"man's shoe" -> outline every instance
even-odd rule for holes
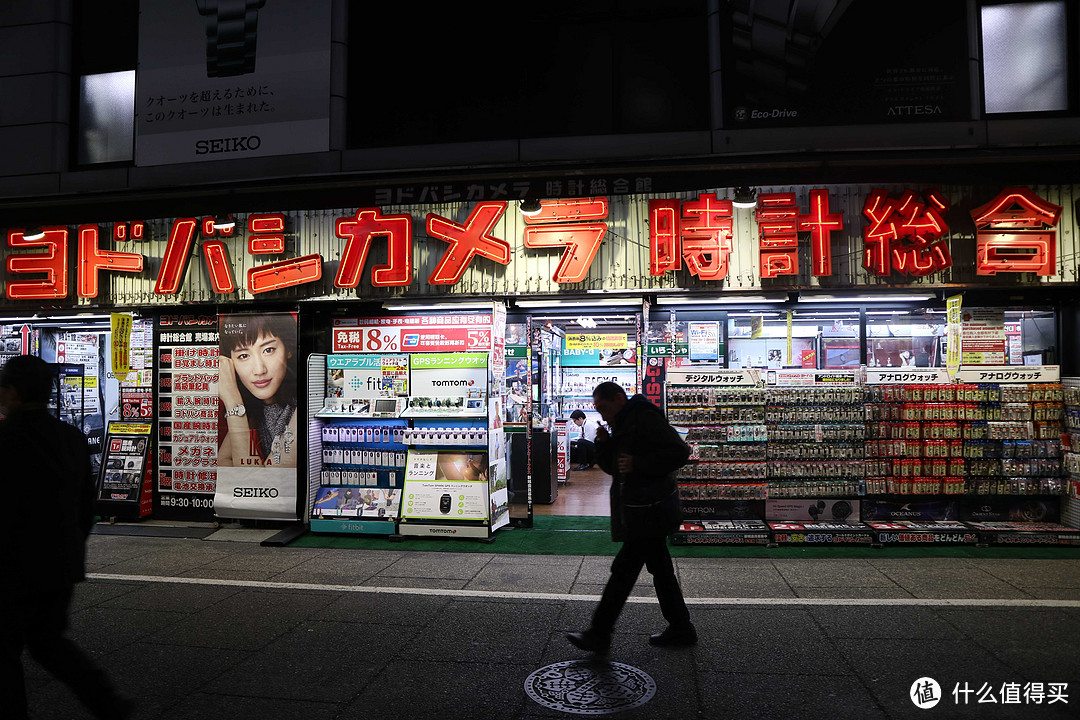
[[[567,632],[565,636],[570,643],[579,649],[598,654],[606,654],[610,646],[610,638],[603,637],[590,630],[582,632]]]
[[[649,639],[649,644],[659,647],[689,647],[697,644],[697,637],[696,628],[691,624],[684,626],[669,626],[662,632],[651,635]]]

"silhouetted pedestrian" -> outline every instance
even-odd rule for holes
[[[6,416],[0,423],[0,456],[4,463],[4,490],[11,497],[37,498],[15,507],[5,518],[0,543],[0,566],[8,579],[0,596],[0,653],[0,706],[4,717],[22,720],[28,713],[21,657],[24,646],[39,664],[67,686],[96,717],[104,719],[125,718],[131,714],[130,702],[117,694],[105,673],[65,634],[74,584],[85,579],[86,539],[91,529],[95,487],[86,438],[79,430],[55,418],[47,410],[53,375],[48,365],[34,356],[17,356],[0,368],[0,403]]]
[[[669,625],[665,630],[650,636],[649,643],[659,646],[689,646],[696,643],[697,635],[684,600],[667,546],[667,537],[677,529],[681,520],[681,506],[674,472],[689,459],[690,449],[667,421],[660,409],[640,395],[628,399],[622,387],[613,382],[604,382],[593,390],[593,405],[612,429],[611,435],[602,426],[595,435],[598,464],[613,477],[611,488],[611,523],[613,540],[623,543],[611,566],[611,573],[588,630],[567,634],[567,639],[578,648],[597,653],[607,653],[615,623],[644,565],[652,575],[661,610]]]

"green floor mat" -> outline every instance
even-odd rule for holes
[[[385,536],[361,536],[306,533],[291,543],[290,547],[471,552],[518,554],[583,555],[614,555],[621,545],[610,540],[609,517],[568,516],[542,516],[536,515],[533,528],[502,528],[495,533],[490,542],[464,539],[412,538],[393,542]],[[1080,558],[1080,548],[936,546],[872,548],[868,547],[792,546],[769,548],[758,546],[671,546],[672,557],[763,558],[799,558],[816,559],[843,558],[918,558],[939,557],[1040,559],[1044,558],[1059,559]]]

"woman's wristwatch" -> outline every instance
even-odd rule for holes
[[[243,417],[246,413],[246,407],[242,402],[229,409],[225,411],[225,417]]]

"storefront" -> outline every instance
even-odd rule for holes
[[[1076,399],[1060,375],[1076,374],[1075,295],[1080,238],[1074,209],[1080,186],[917,189],[844,185],[823,187],[712,189],[675,194],[602,194],[557,199],[567,188],[547,188],[536,212],[520,213],[526,191],[464,190],[451,202],[370,207],[239,214],[232,218],[194,216],[46,227],[37,238],[21,227],[7,230],[4,348],[83,368],[63,375],[58,408],[71,413],[70,395],[81,397],[80,421],[98,445],[103,504],[118,515],[192,519],[303,520],[315,531],[489,537],[507,523],[522,524],[575,491],[572,412],[581,409],[592,423],[591,387],[610,379],[663,405],[696,451],[681,480],[689,518],[682,542],[844,542],[888,544],[892,536],[961,543],[1020,537],[1008,523],[1024,521],[1027,541],[1075,545],[1077,520],[1072,435]],[[276,342],[281,371],[261,369],[246,393],[242,365],[267,337]],[[648,189],[642,178],[627,178],[614,192]],[[233,371],[222,388],[220,360]],[[147,436],[145,460],[133,450]]]

